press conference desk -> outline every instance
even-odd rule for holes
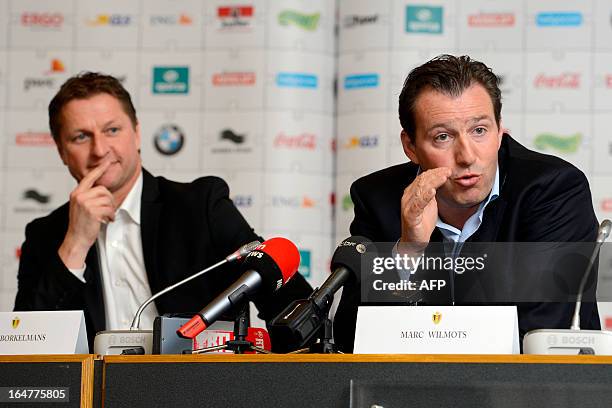
[[[610,405],[612,398],[612,356],[526,356],[452,355],[181,355],[175,356],[108,356],[94,362],[94,356],[0,356],[0,387],[20,385],[41,386],[70,386],[70,405],[116,407],[291,407],[371,407],[375,405],[385,407],[546,407],[597,407]],[[9,406],[31,406],[20,403]],[[48,403],[36,405],[44,408]]]
[[[422,407],[563,407],[601,407],[612,402],[612,357],[583,356],[387,355],[204,355],[200,356],[111,356],[105,358],[104,407],[150,407],[154,406],[209,407],[289,407],[293,408],[332,407]]]

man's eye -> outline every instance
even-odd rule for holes
[[[486,128],[482,127],[478,127],[474,129],[474,133],[477,135],[482,135],[486,134],[487,130]]]
[[[79,133],[79,134],[74,136],[72,139],[73,142],[78,142],[76,143],[82,142],[86,140],[87,140],[88,136],[87,135],[83,133]]]
[[[435,136],[434,139],[437,142],[445,142],[449,140],[450,136],[447,134],[443,133]]]
[[[118,133],[120,129],[117,127],[110,127],[112,128],[108,128],[107,132],[112,135],[113,135]]]

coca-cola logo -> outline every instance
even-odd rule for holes
[[[537,75],[534,81],[534,85],[536,88],[563,89],[575,89],[580,87],[581,79],[581,74],[574,72],[566,72],[561,74],[549,76],[545,74],[541,74]]]
[[[316,135],[309,133],[304,133],[297,135],[288,135],[281,132],[275,137],[274,142],[274,146],[278,148],[302,149],[313,150],[316,148]]]

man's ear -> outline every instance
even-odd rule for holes
[[[419,164],[418,158],[415,150],[415,146],[407,132],[404,130],[402,130],[400,135],[403,148],[406,155],[410,160],[416,164]]]
[[[62,143],[60,139],[61,136],[56,137],[58,138],[54,138],[54,141],[59,155],[64,165],[67,165],[65,152],[62,146]]]
[[[503,137],[504,133],[509,133],[509,130],[504,128],[502,120],[500,119],[499,129],[498,138],[498,151],[501,146],[501,144]]]

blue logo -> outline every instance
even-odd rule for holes
[[[248,208],[252,207],[253,203],[253,196],[249,195],[237,195],[232,198],[232,200],[235,206],[239,208]]]
[[[344,89],[348,90],[352,89],[367,88],[373,88],[378,87],[379,83],[379,74],[354,74],[352,75],[347,75],[344,79]]]
[[[181,128],[173,124],[168,124],[163,126],[154,134],[154,145],[159,153],[169,156],[178,153],[183,147],[185,139],[184,133]]]
[[[429,6],[409,6],[406,7],[406,24],[405,31],[408,33],[440,34],[442,34],[443,30],[443,7]]]
[[[309,250],[299,250],[300,258],[300,264],[298,268],[298,271],[303,277],[308,278],[311,276],[311,251]]]
[[[316,75],[304,73],[299,73],[281,72],[276,75],[276,82],[277,86],[281,87],[302,88],[316,89],[318,86],[318,79]]]
[[[536,22],[538,26],[543,27],[576,27],[582,25],[582,13],[578,12],[541,12],[536,15]]]

